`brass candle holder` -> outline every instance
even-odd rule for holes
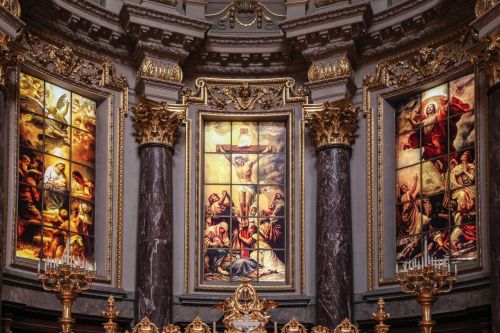
[[[104,311],[101,312],[102,316],[106,319],[107,319],[107,322],[103,324],[105,331],[105,333],[115,333],[119,332],[117,331],[118,325],[113,321],[119,316],[120,312],[121,311],[117,311],[114,309],[115,301],[113,297],[114,296],[109,296],[108,300],[107,301],[108,308]]]
[[[432,319],[432,305],[435,301],[437,296],[450,292],[454,283],[456,282],[457,274],[455,264],[455,272],[451,273],[449,260],[444,259],[438,260],[432,260],[424,259],[424,261],[420,260],[405,264],[405,269],[401,272],[396,272],[396,280],[400,285],[402,291],[415,296],[422,309],[422,319],[419,323],[422,333],[431,333],[434,322]]]
[[[43,270],[40,270],[40,263],[37,276],[44,290],[56,293],[62,305],[62,315],[59,321],[61,328],[61,333],[73,333],[72,328],[74,321],[71,315],[72,304],[75,299],[81,292],[88,290],[92,287],[92,283],[96,275],[91,266],[87,263],[77,262],[66,258],[63,260],[48,259]]]

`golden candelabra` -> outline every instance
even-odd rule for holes
[[[103,324],[105,331],[105,333],[117,333],[117,329],[118,325],[113,321],[119,316],[120,312],[121,311],[117,311],[114,309],[115,301],[113,297],[114,296],[109,296],[108,300],[107,301],[108,308],[105,310],[101,312],[102,316],[106,319],[107,319],[107,322]]]
[[[63,260],[49,259],[45,262],[44,269],[40,271],[40,263],[37,276],[44,290],[56,293],[62,305],[62,315],[59,321],[61,328],[61,333],[72,333],[73,320],[71,314],[73,302],[78,295],[82,292],[90,289],[95,278],[95,269],[86,262],[74,261],[66,257]]]
[[[384,323],[386,321],[390,318],[390,314],[386,312],[385,311],[385,303],[383,299],[384,298],[379,298],[377,304],[377,312],[372,313],[372,316],[375,321],[377,321],[377,325],[375,325],[375,332],[378,333],[386,333],[390,330],[389,329],[390,326]]]
[[[396,280],[400,285],[402,291],[415,296],[422,309],[422,319],[419,323],[422,333],[431,333],[434,322],[432,319],[432,305],[435,301],[437,296],[450,292],[457,278],[456,265],[454,273],[451,273],[449,260],[445,259],[435,260],[429,260],[426,255],[425,260],[414,261],[410,263],[406,263],[403,272],[396,271]]]

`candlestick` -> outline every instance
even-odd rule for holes
[[[73,320],[71,316],[71,309],[74,301],[78,294],[91,288],[95,275],[90,272],[78,267],[64,263],[56,263],[56,259],[48,258],[45,261],[49,263],[49,267],[44,269],[44,271],[37,274],[38,279],[41,283],[44,290],[57,293],[57,296],[61,303],[62,307],[62,315],[59,321],[61,325],[61,333],[72,333]]]
[[[450,292],[458,274],[452,274],[446,269],[441,269],[443,266],[443,260],[439,260],[435,265],[431,264],[420,269],[415,268],[408,271],[396,274],[396,280],[400,285],[402,291],[415,296],[422,308],[422,319],[419,323],[422,333],[431,333],[434,322],[431,318],[432,303],[436,300],[436,296]]]

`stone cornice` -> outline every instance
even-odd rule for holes
[[[189,28],[196,31],[195,37],[203,37],[205,33],[209,30],[212,25],[212,23],[206,21],[195,19],[180,15],[176,15],[169,13],[157,11],[149,8],[142,7],[142,6],[130,3],[127,3],[123,5],[120,15],[123,24],[126,26],[134,21],[134,18],[137,18],[149,20],[150,25],[160,28],[154,23],[159,23],[162,25],[173,25],[179,28]],[[179,32],[174,30],[171,32]]]
[[[500,2],[497,2],[494,6],[490,8],[480,16],[475,19],[475,20],[471,22],[470,26],[475,29],[479,32],[487,25],[491,22],[495,20],[496,18],[500,17]],[[484,36],[479,36],[482,37]]]
[[[2,21],[2,24],[0,24],[0,31],[3,31],[12,37],[15,37],[15,33],[21,29],[25,25],[23,21],[22,21],[7,9],[1,6],[0,7],[0,21]]]
[[[342,8],[337,10],[315,14],[292,20],[290,20],[280,23],[280,27],[288,33],[292,31],[300,30],[317,26],[324,24],[330,24],[333,26],[337,26],[336,21],[346,18],[361,17],[365,20],[371,17],[372,13],[370,5],[365,3]]]
[[[65,4],[69,4],[74,7],[85,13],[87,13],[92,16],[96,16],[101,18],[112,23],[119,24],[119,16],[118,14],[108,10],[105,8],[94,3],[89,1],[75,0],[53,0],[54,4],[59,5]]]
[[[415,7],[428,2],[430,2],[433,0],[410,0],[402,3],[389,8],[373,16],[373,23],[376,24],[391,18],[400,14],[406,12]]]

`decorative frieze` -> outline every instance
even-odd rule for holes
[[[351,64],[349,60],[345,56],[329,62],[320,63],[316,63],[311,65],[308,71],[308,77],[309,81],[316,81],[345,76],[351,76],[353,72]]]
[[[358,127],[359,115],[359,109],[352,107],[351,98],[345,98],[335,102],[327,102],[320,104],[304,105],[304,119],[306,124],[311,130],[311,134],[313,142],[317,149],[333,144],[350,145],[354,142],[355,133]]]
[[[178,138],[178,130],[185,120],[186,105],[159,103],[147,100],[145,100],[133,108],[133,118],[137,141],[140,145],[144,144],[153,143],[163,144],[173,148]]]
[[[176,64],[168,64],[162,63],[158,61],[146,58],[142,62],[139,68],[138,75],[140,76],[153,78],[161,80],[169,81],[174,82],[181,83],[183,78],[183,74],[182,70],[180,66]]]
[[[185,88],[180,92],[184,103],[189,102],[204,104],[217,111],[222,111],[230,109],[234,109],[240,111],[252,111],[258,108],[265,110],[275,109],[282,107],[286,104],[297,103],[308,103],[309,90],[304,87],[294,90],[295,81],[290,78],[264,79],[250,79],[246,80],[232,79],[222,79],[198,78],[196,81],[197,91],[194,91],[189,88]]]

